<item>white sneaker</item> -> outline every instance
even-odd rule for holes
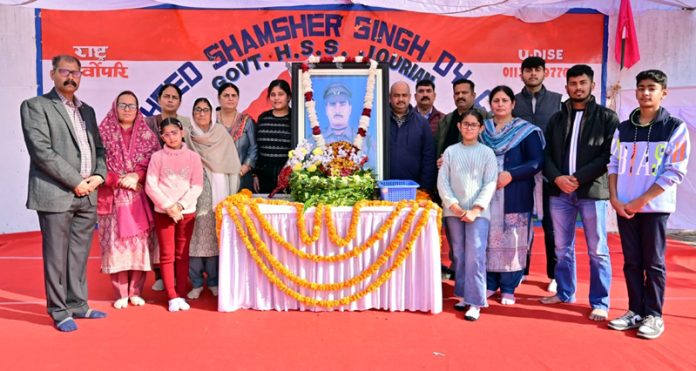
[[[216,286],[212,286],[214,287],[209,287],[209,289],[211,292],[213,296],[217,297],[218,295],[218,287]]]
[[[155,291],[163,291],[164,289],[164,285],[162,279],[157,279],[152,286],[152,290]]]
[[[514,294],[508,294],[504,293],[502,294],[501,295],[501,304],[504,305],[514,305],[515,303],[515,299]]]
[[[146,303],[144,299],[142,297],[138,296],[132,296],[134,297],[130,297],[130,303],[133,305],[137,306],[141,306],[145,304]]]
[[[177,298],[177,299],[179,302],[179,309],[183,311],[189,310],[190,309],[190,305],[182,298]]]
[[[123,309],[127,307],[128,305],[128,297],[123,297],[125,298],[121,298],[115,301],[113,305],[115,309]]]
[[[555,279],[552,279],[549,283],[547,287],[547,292],[554,293],[554,294],[557,293],[557,283]]]
[[[463,311],[466,309],[466,305],[467,305],[464,301],[464,299],[461,299],[459,302],[454,305],[454,309],[457,311]]]
[[[659,317],[648,315],[642,322],[638,329],[637,336],[642,337],[648,339],[655,339],[661,336],[665,328],[663,318]]]
[[[191,299],[197,299],[199,298],[201,293],[203,290],[203,286],[200,287],[192,289],[187,295],[188,298]]]
[[[480,315],[480,307],[475,306],[471,305],[465,314],[464,318],[469,321],[475,321],[479,319]]]
[[[171,312],[175,312],[181,310],[180,305],[179,298],[173,298],[175,299],[170,299],[168,302],[168,310]]]
[[[642,323],[643,319],[641,316],[629,310],[621,316],[613,320],[609,321],[608,327],[615,330],[622,331],[640,327]]]

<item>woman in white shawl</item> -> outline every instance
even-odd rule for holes
[[[194,101],[193,114],[193,122],[187,130],[185,139],[188,146],[201,156],[205,175],[203,192],[198,199],[194,231],[190,245],[190,261],[189,276],[193,287],[187,296],[191,299],[197,299],[203,290],[204,282],[203,272],[207,276],[205,282],[213,295],[217,297],[218,267],[218,244],[215,225],[215,206],[228,196],[237,192],[239,188],[241,166],[234,141],[223,126],[212,122],[212,106],[206,98],[199,98]]]

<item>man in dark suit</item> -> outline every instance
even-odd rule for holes
[[[80,61],[73,56],[61,55],[53,58],[50,75],[55,87],[47,94],[24,101],[21,106],[21,120],[24,137],[30,158],[27,209],[37,210],[42,236],[42,249],[44,265],[44,275],[48,312],[58,330],[68,332],[78,329],[73,318],[104,318],[105,313],[90,309],[87,303],[86,265],[96,222],[97,187],[103,182],[106,175],[104,151],[98,131],[95,113],[92,108],[75,97],[81,78]]]

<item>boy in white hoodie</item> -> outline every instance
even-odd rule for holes
[[[639,73],[636,78],[637,85],[636,96],[640,106],[630,114],[629,119],[619,125],[614,135],[610,162],[608,166],[610,201],[617,214],[624,259],[624,272],[629,299],[629,310],[622,316],[609,322],[609,328],[622,331],[638,327],[638,336],[649,339],[656,339],[665,331],[662,316],[666,276],[665,257],[665,236],[667,219],[676,207],[676,188],[685,178],[690,151],[689,133],[686,123],[672,115],[660,105],[667,93],[667,77],[664,72],[657,70],[648,70]]]

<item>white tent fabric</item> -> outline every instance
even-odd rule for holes
[[[38,230],[38,219],[35,212],[25,209],[29,160],[21,129],[19,107],[23,99],[37,95],[34,17],[33,9],[21,8],[4,9],[0,6],[0,46],[5,52],[0,54],[0,65],[5,66],[0,83],[0,123],[2,123],[3,134],[0,138],[0,157],[5,160],[0,162],[0,170],[3,180],[0,184],[0,234]]]
[[[258,8],[309,5],[331,5],[352,4],[427,13],[431,13],[463,17],[478,17],[496,15],[505,15],[514,16],[526,22],[545,22],[558,17],[573,8],[581,8],[592,9],[608,15],[617,15],[621,0],[512,0],[495,2],[490,0],[441,0],[437,1],[415,0],[259,0],[252,1],[240,0],[205,0],[179,0],[167,1],[145,0],[76,0],[72,1],[50,0],[0,0],[0,5],[9,5],[48,9],[75,10],[108,10],[138,8],[167,5],[201,8]],[[632,5],[634,14],[652,10],[679,10],[683,8],[696,8],[696,0],[633,0]]]
[[[477,17],[494,15],[498,14],[514,16],[526,22],[544,22],[555,18],[574,8],[581,8],[592,9],[607,15],[617,15],[621,0],[519,0],[501,1],[479,0],[442,0],[438,1],[412,0],[359,0],[354,2],[370,6],[377,6],[421,12],[443,14],[465,17]],[[649,10],[676,10],[685,7],[696,7],[696,0],[633,0],[632,5],[634,13],[640,13]]]
[[[163,5],[164,2],[145,0],[102,0],[98,1],[82,0],[71,1],[49,0],[0,0],[0,4],[5,5],[11,5],[45,9],[74,10],[114,10],[134,8],[139,8]]]

